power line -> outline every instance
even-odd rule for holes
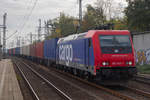
[[[28,15],[27,14],[27,18],[26,15],[24,15],[23,20],[25,20],[23,24],[22,25],[21,29],[20,29],[19,33],[21,33],[24,28],[26,24],[29,19],[30,15],[31,16],[34,9],[36,5],[38,0],[35,0],[35,1]],[[16,34],[18,31],[16,31],[8,37],[7,40]],[[27,10],[29,7],[30,6],[27,6]],[[31,3],[32,1],[32,0],[29,2]],[[25,19],[26,17],[26,21]]]
[[[36,6],[38,0],[35,0],[35,1],[31,10],[28,16],[27,15],[27,19],[23,24],[23,26],[21,30],[20,29],[20,33],[21,33],[29,19],[29,18],[32,14],[33,11]]]
[[[29,1],[25,4],[27,5],[26,10],[28,11],[30,7],[30,4],[32,4],[32,0]],[[28,16],[28,13],[23,16],[23,21],[26,20],[26,16]],[[22,20],[19,25],[18,23],[18,26],[21,26],[22,22]],[[29,2],[29,3],[28,4],[28,2]]]
[[[10,39],[11,37],[15,35],[18,31],[16,29],[16,31],[6,38],[6,40]]]
[[[6,38],[6,40],[10,39],[12,37],[17,34],[18,31],[16,29],[16,31]],[[28,2],[30,2],[25,4],[27,5],[26,8],[28,10],[33,0],[29,0]],[[26,14],[24,15],[22,20],[25,21],[26,21],[28,18],[30,14]],[[21,28],[20,33],[22,29],[23,29],[25,25],[25,22],[22,24],[23,23],[21,21],[20,24],[17,25],[20,26],[21,26],[21,24],[23,25],[22,26]],[[37,0],[36,1],[37,3]],[[34,3],[34,5],[35,5],[35,4]],[[33,7],[32,8],[33,10]],[[31,11],[30,12],[31,14]],[[27,17],[26,18],[26,16],[27,16]]]

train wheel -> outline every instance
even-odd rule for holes
[[[90,76],[89,78],[89,73],[88,72],[84,72],[84,78],[85,80],[89,80]]]
[[[76,75],[77,75],[77,70],[73,68],[73,74]]]

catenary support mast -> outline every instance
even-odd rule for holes
[[[3,16],[3,55],[5,59],[6,46],[6,20],[7,14],[6,12]]]

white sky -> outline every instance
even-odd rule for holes
[[[44,22],[44,20],[52,19],[58,17],[61,11],[68,15],[77,17],[78,15],[78,7],[77,0],[37,0],[37,3],[30,17],[29,18],[26,16],[30,15],[31,10],[36,0],[0,0],[0,26],[2,23],[2,17],[5,12],[6,12],[8,16],[7,17],[7,37],[9,36],[17,30],[18,32],[17,34],[13,35],[13,37],[6,41],[8,45],[11,42],[9,41],[15,40],[18,35],[19,35],[23,36],[28,34],[29,32],[36,33],[37,33],[38,19],[41,18],[42,20],[42,25]],[[92,4],[93,6],[96,1],[97,0],[95,0],[83,0],[83,13],[85,9],[87,4]],[[123,2],[126,0],[114,0],[115,2],[115,4],[114,5],[120,2],[125,5],[127,4]],[[23,25],[24,23],[24,27],[22,30]]]

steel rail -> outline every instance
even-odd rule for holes
[[[29,88],[32,92],[33,95],[36,100],[40,100],[40,99],[36,93],[32,86],[26,77],[23,71],[19,68],[19,64],[15,63],[17,62],[13,60],[13,61],[17,68],[20,72],[22,76],[26,82]]]
[[[111,94],[124,100],[136,100],[132,98],[125,95],[121,94],[118,92],[104,87],[91,82],[89,82],[80,78],[75,76],[68,73],[62,72],[64,71],[57,70],[53,68],[53,70],[60,73],[61,74],[63,74],[67,76],[75,79],[83,83],[87,84],[91,86],[99,89]],[[32,63],[32,64],[36,65],[33,63]]]
[[[147,78],[143,75],[137,75],[136,77],[142,78],[148,80],[150,80],[150,78]]]
[[[145,84],[150,85],[150,78],[146,78],[143,76],[142,76],[136,75],[138,76],[133,76],[136,78],[132,80],[134,80]]]
[[[25,66],[26,64],[27,69],[28,68],[39,77],[44,80],[44,81],[55,89],[58,94],[59,92],[59,96],[60,95],[66,100],[73,100],[71,98],[59,89],[53,84],[41,75],[36,71],[29,66],[29,65],[22,61],[21,61]]]
[[[142,95],[146,97],[150,98],[150,93],[148,92],[146,92],[142,90],[137,89],[123,85],[121,85],[122,87],[127,88],[127,89],[132,91],[140,95]]]
[[[89,82],[87,81],[72,75],[67,73],[65,73],[61,71],[60,71],[53,69],[56,71],[62,74],[66,75],[75,79],[83,83],[87,84],[91,86],[99,89],[111,94],[124,100],[136,100],[132,98],[125,95],[121,94],[118,92],[104,87],[100,85],[94,84],[96,83]]]

